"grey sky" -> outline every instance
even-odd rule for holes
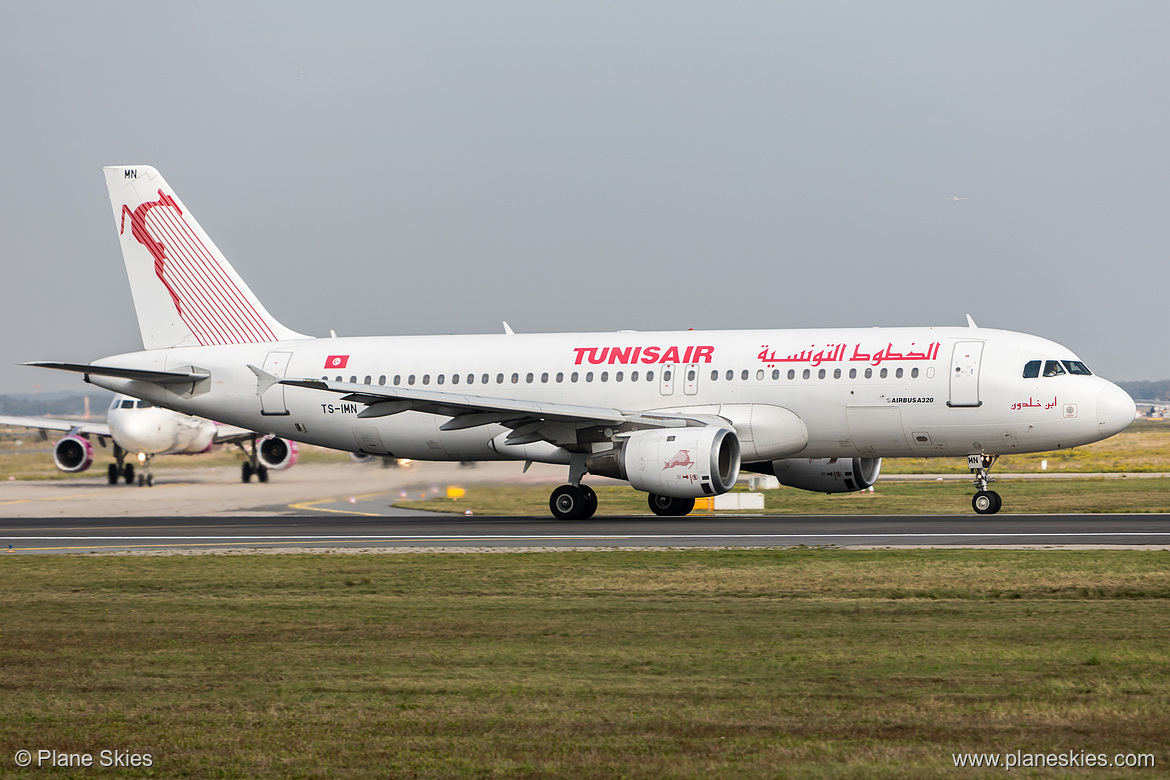
[[[1109,379],[1157,379],[1169,376],[1165,322],[1170,181],[1170,5],[1158,2],[532,3],[35,3],[16,0],[0,5],[0,124],[7,175],[0,193],[2,275],[0,393],[83,387],[78,378],[13,365],[31,359],[89,360],[141,347],[100,167],[111,163],[157,166],[272,313],[295,330],[320,335],[495,332],[504,318],[518,331],[964,324],[967,312],[981,325],[1035,333],[1064,343]]]

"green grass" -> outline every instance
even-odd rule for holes
[[[1164,773],[1170,719],[1170,552],[740,550],[720,551],[347,556],[321,555],[167,557],[11,556],[0,558],[4,618],[0,634],[0,753],[6,777],[91,777],[96,770],[15,770],[10,757],[20,748],[94,753],[107,747],[150,753],[155,766],[134,776],[180,777],[934,777],[951,774],[954,752],[1155,752]],[[1133,777],[1132,769],[1092,776]]]
[[[1098,478],[1094,479],[1027,480],[999,480],[991,486],[1003,496],[1005,513],[1071,513],[1170,512],[1170,478]],[[873,493],[818,494],[791,488],[765,491],[765,514],[892,514],[973,514],[970,501],[975,489],[967,480],[942,482],[905,482],[879,480]],[[469,509],[476,515],[521,516],[543,516],[548,514],[549,486],[489,485],[468,485],[465,497],[458,500],[444,498],[399,502],[394,506],[442,512],[462,513]],[[650,514],[645,494],[628,487],[598,487],[599,515]]]

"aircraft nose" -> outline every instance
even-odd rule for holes
[[[1136,414],[1136,407],[1134,401],[1126,392],[1116,385],[1110,383],[1097,394],[1097,419],[1100,430],[1103,437],[1108,437],[1120,432],[1126,428],[1134,421]]]

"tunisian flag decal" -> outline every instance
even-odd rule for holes
[[[347,365],[349,355],[331,355],[326,358],[324,368],[328,369],[333,368],[344,369]]]

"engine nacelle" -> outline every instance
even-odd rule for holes
[[[77,473],[85,471],[92,465],[94,454],[92,446],[88,440],[80,436],[70,434],[62,438],[54,445],[53,452],[54,463],[60,471],[68,473]]]
[[[639,431],[628,436],[619,448],[591,456],[587,461],[587,469],[594,474],[627,480],[635,489],[672,498],[692,498],[725,493],[733,487],[739,474],[740,462],[740,446],[735,433],[727,428],[709,426]]]
[[[784,485],[809,491],[825,493],[853,492],[867,489],[875,483],[880,473],[881,458],[832,458],[828,459],[785,459],[770,462],[771,473]]]
[[[258,457],[261,464],[271,470],[285,470],[291,467],[296,463],[299,453],[298,447],[296,442],[273,436],[268,436],[261,440],[258,447]]]

